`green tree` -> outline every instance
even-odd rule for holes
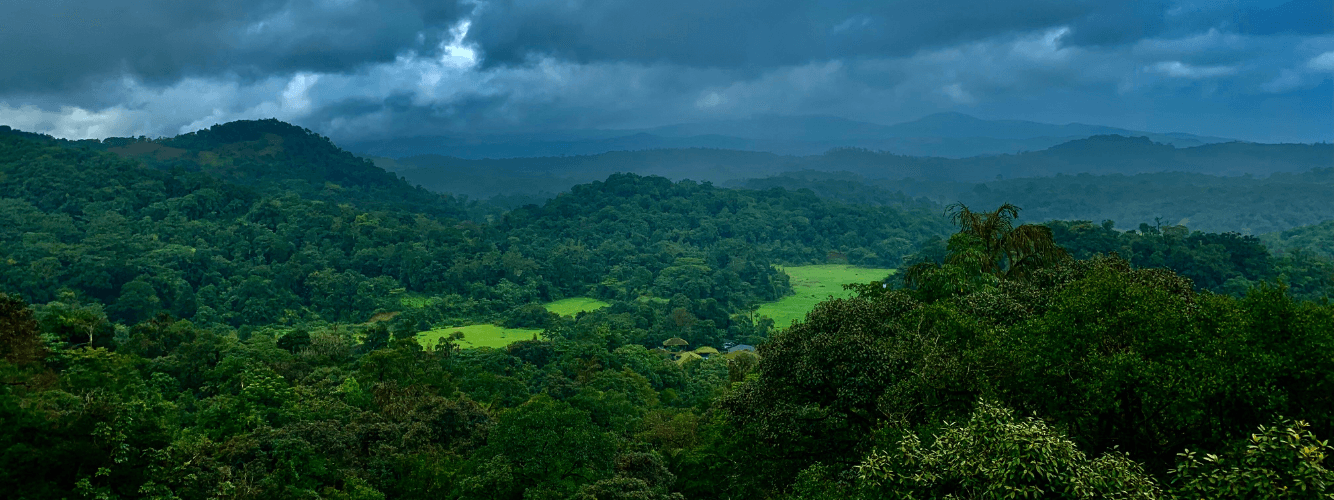
[[[1091,459],[1071,440],[1038,418],[1015,419],[1012,411],[992,403],[981,402],[965,423],[947,426],[933,437],[930,445],[925,445],[917,434],[907,434],[892,449],[876,449],[856,468],[861,498],[970,498],[1155,499],[1161,496],[1161,488],[1139,465],[1120,452],[1113,452]]]
[[[1258,431],[1247,438],[1242,449],[1221,455],[1203,454],[1188,450],[1178,455],[1179,463],[1171,472],[1174,485],[1172,497],[1183,499],[1214,498],[1223,497],[1245,499],[1328,499],[1334,490],[1334,472],[1324,466],[1333,448],[1325,441],[1318,440],[1309,430],[1309,424],[1301,421],[1285,421],[1273,426],[1260,426]]]
[[[1022,278],[1036,269],[1069,259],[1067,252],[1053,241],[1051,229],[1045,226],[1027,224],[1015,226],[1014,222],[1020,211],[1019,207],[1006,203],[992,212],[974,212],[960,202],[947,207],[947,213],[951,222],[960,228],[959,232],[976,238],[981,246],[981,253],[953,253],[946,260],[975,260],[971,264],[990,274],[1007,278]]]
[[[538,395],[519,407],[507,411],[500,416],[484,447],[472,457],[472,477],[463,482],[463,495],[468,498],[505,499],[534,498],[565,498],[574,493],[584,484],[591,484],[611,476],[616,448],[615,440],[595,425],[588,413],[544,395]]]
[[[130,323],[136,323],[150,319],[160,311],[162,302],[153,286],[140,278],[123,285],[120,296],[109,310],[113,315]]]

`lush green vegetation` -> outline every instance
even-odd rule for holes
[[[850,296],[851,292],[842,286],[848,284],[881,281],[894,272],[894,269],[868,268],[828,264],[830,265],[786,266],[781,269],[789,276],[794,293],[777,301],[762,304],[756,311],[757,316],[770,319],[777,328],[784,328],[796,321],[802,320],[818,304],[832,297],[843,298]]]
[[[952,238],[946,263],[918,269],[913,289],[861,286],[857,297],[824,302],[804,322],[774,335],[761,349],[757,376],[727,394],[721,404],[744,437],[740,445],[754,465],[756,488],[791,484],[796,498],[941,497],[951,492],[987,497],[997,491],[1064,492],[1069,497],[1193,498],[1227,496],[1226,491],[1252,491],[1267,499],[1279,494],[1324,499],[1330,492],[1329,448],[1316,437],[1330,434],[1331,357],[1323,355],[1334,341],[1334,306],[1295,301],[1276,286],[1253,287],[1243,299],[1195,291],[1190,281],[1165,270],[1138,270],[1115,256],[1063,262],[1017,276],[987,271],[991,258],[983,239],[962,233]],[[1006,408],[1038,419],[1018,420]],[[767,488],[778,495],[785,486]]]
[[[200,325],[241,329],[243,335],[259,325],[359,324],[378,312],[404,312],[395,321],[422,332],[433,327],[492,322],[515,328],[543,328],[550,320],[534,305],[580,296],[652,310],[636,329],[635,342],[653,347],[668,337],[684,335],[695,345],[721,345],[725,338],[750,335],[751,327],[732,318],[746,307],[785,296],[791,288],[774,264],[848,262],[864,265],[895,263],[923,240],[944,231],[944,220],[926,210],[848,206],[799,192],[721,190],[710,185],[623,174],[582,186],[542,206],[528,205],[484,223],[446,217],[469,211],[450,198],[423,192],[337,150],[324,139],[283,123],[237,122],[166,141],[112,140],[90,145],[7,134],[0,136],[0,220],[6,221],[0,242],[7,264],[0,268],[0,286],[37,304],[58,303],[72,310],[96,309],[111,322],[134,324],[164,312]],[[92,342],[109,347],[110,338],[102,334]]]
[[[1151,226],[1143,223],[1138,230],[1122,231],[1112,229],[1113,223],[1093,224],[1086,221],[1064,222],[1057,221],[1046,224],[1055,231],[1055,240],[1079,258],[1088,258],[1098,254],[1116,253],[1140,268],[1168,268],[1191,280],[1197,288],[1241,297],[1260,283],[1279,282],[1286,286],[1289,294],[1302,299],[1317,300],[1334,296],[1334,261],[1328,257],[1301,250],[1272,255],[1259,238],[1232,233],[1206,233],[1189,230],[1182,226]]]
[[[1328,302],[1330,260],[1312,253],[1272,255],[1256,238],[1154,225],[1127,232],[1082,221],[1017,226],[1017,208],[949,211],[960,232],[944,240],[950,220],[924,204],[850,205],[784,189],[738,190],[629,174],[583,185],[546,203],[475,218],[475,208],[354,167],[318,173],[343,154],[288,144],[330,144],[299,129],[243,123],[177,140],[73,143],[0,133],[0,487],[8,498],[637,499],[988,498],[1005,494],[1078,498],[1328,498],[1334,483],[1326,440],[1334,429],[1334,306]],[[777,332],[749,313],[793,293],[782,265],[798,285],[862,282],[819,303],[799,322]],[[729,342],[757,344],[758,355],[713,353]],[[880,282],[902,262],[913,265]],[[290,178],[277,166],[299,165]]]
[[[1252,176],[1173,172],[1099,175],[1086,173],[1020,178],[1009,177],[981,182],[934,181],[924,178],[893,180],[866,175],[805,171],[736,183],[737,187],[752,189],[810,189],[819,196],[847,203],[901,205],[916,196],[948,204],[957,201],[973,206],[997,206],[1008,202],[1024,208],[1023,219],[1028,222],[1068,220],[1116,221],[1121,229],[1135,229],[1142,223],[1185,226],[1207,232],[1235,232],[1256,235],[1319,223],[1334,218],[1334,205],[1328,202],[1334,183],[1333,153],[1324,153],[1323,162],[1303,171]]]
[[[1280,253],[1297,252],[1306,252],[1334,259],[1334,220],[1328,220],[1318,224],[1295,228],[1285,231],[1262,235],[1261,240]]]

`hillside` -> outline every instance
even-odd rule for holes
[[[159,170],[168,171],[200,172],[226,183],[251,187],[262,193],[271,194],[293,191],[307,198],[344,203],[350,202],[365,208],[392,208],[458,218],[467,216],[466,206],[450,196],[424,191],[377,167],[371,162],[357,157],[339,148],[327,139],[308,130],[275,120],[237,121],[170,138],[109,138],[102,140],[69,141],[6,129],[0,131],[0,136],[21,137],[69,149],[109,152]]]
[[[1255,235],[1318,223],[1334,218],[1334,205],[1329,202],[1334,185],[1334,168],[1320,168],[1301,173],[1277,173],[1267,177],[1244,176],[1228,177],[1182,172],[1097,175],[1085,174],[999,180],[978,183],[872,179],[847,172],[793,172],[771,177],[732,182],[726,185],[754,189],[809,189],[821,196],[849,203],[896,204],[915,197],[924,197],[944,205],[957,201],[972,206],[995,206],[1009,201],[1023,208],[1022,220],[1034,222],[1053,220],[1114,220],[1122,228],[1135,228],[1139,223],[1182,225],[1208,232],[1234,232]]]
[[[1334,218],[1320,223],[1261,235],[1261,239],[1268,245],[1277,252],[1293,252],[1302,251],[1334,259]]]
[[[480,223],[460,221],[461,207],[450,198],[423,191],[336,148],[326,139],[278,122],[239,122],[164,140],[117,139],[79,144],[13,133],[0,136],[0,189],[4,210],[0,246],[10,263],[0,269],[0,287],[39,303],[74,300],[103,307],[112,319],[132,323],[164,312],[201,323],[231,326],[363,321],[379,312],[404,312],[403,324],[497,321],[522,313],[522,305],[588,295],[634,303],[642,296],[681,300],[655,305],[659,319],[637,334],[641,342],[677,335],[715,345],[736,332],[731,313],[790,292],[775,264],[825,263],[832,256],[856,264],[893,266],[920,242],[946,232],[944,220],[924,206],[858,207],[820,199],[808,193],[742,191],[636,175],[616,175],[582,186],[541,206],[529,206]],[[660,321],[674,307],[713,319],[688,332],[664,330]],[[434,298],[427,309],[404,310],[399,297],[416,294]]]

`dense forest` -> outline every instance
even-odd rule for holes
[[[576,186],[548,201],[507,210],[421,189],[303,129],[268,120],[232,123],[173,138],[66,141],[9,130],[0,131],[0,473],[0,489],[12,498],[611,499],[1058,498],[1327,498],[1334,490],[1326,440],[1334,431],[1334,262],[1327,253],[1328,223],[1267,237],[1201,232],[1156,220],[1122,231],[1113,222],[1057,221],[1025,226],[1001,203],[949,207],[899,194],[892,202],[865,203],[802,189],[736,189],[622,172]],[[825,263],[905,269],[883,282],[851,284],[851,298],[827,300],[800,322],[779,330],[753,316],[754,307],[793,292],[779,266]],[[458,336],[423,345],[419,331],[468,322],[540,327],[542,334],[498,348],[461,349]],[[536,304],[570,297],[598,298],[608,307],[561,317]],[[735,342],[756,345],[756,351],[719,352]]]
[[[312,137],[310,133],[284,124],[278,136],[271,121],[235,123],[172,139],[111,147],[111,151],[198,145],[199,151],[144,163],[89,149],[3,136],[5,219],[4,249],[12,262],[0,277],[7,289],[39,302],[53,301],[64,290],[106,305],[113,318],[132,323],[165,311],[181,318],[239,326],[291,320],[364,321],[394,292],[439,294],[456,309],[447,316],[487,316],[533,301],[589,294],[631,300],[643,295],[720,300],[729,312],[749,301],[771,299],[786,292],[773,263],[824,262],[829,252],[844,253],[853,264],[894,265],[921,241],[944,232],[946,223],[926,205],[906,209],[849,206],[797,192],[723,190],[704,184],[622,175],[585,185],[542,206],[526,206],[485,223],[466,219],[468,209],[453,199],[416,189],[357,158],[341,157],[348,166],[322,161],[339,151],[331,148],[287,148]],[[248,138],[260,136],[271,152],[257,157]],[[245,183],[218,179],[217,171]],[[190,157],[214,159],[203,163],[187,161]],[[315,176],[336,177],[342,185]]]
[[[1334,189],[1334,155],[1330,154],[1324,167],[1297,173],[1276,173],[1265,177],[1243,176],[1232,177],[1180,172],[1096,175],[1084,174],[997,180],[977,183],[871,179],[851,173],[804,171],[729,183],[725,185],[749,189],[809,189],[820,196],[848,203],[896,205],[906,198],[925,198],[945,203],[961,202],[971,206],[997,206],[1008,201],[1024,208],[1022,219],[1026,222],[1044,222],[1050,220],[1114,220],[1124,229],[1137,229],[1140,223],[1178,225],[1208,232],[1237,232],[1256,236],[1321,223],[1334,217],[1334,203],[1328,202]]]
[[[1137,268],[1166,268],[1189,280],[1196,289],[1243,298],[1252,288],[1265,283],[1281,283],[1292,297],[1317,301],[1334,295],[1334,259],[1302,247],[1294,247],[1287,251],[1271,252],[1260,238],[1236,233],[1206,233],[1179,226],[1141,224],[1138,230],[1117,231],[1114,221],[1107,220],[1100,224],[1084,221],[1050,221],[1042,225],[1051,230],[1053,241],[1078,259],[1089,259],[1103,255],[1118,255]],[[949,253],[945,239],[932,239],[923,243],[920,252],[905,258],[907,263],[928,262],[942,263]],[[1312,232],[1303,228],[1295,231],[1304,235]]]
[[[1264,235],[1262,239],[1278,252],[1305,251],[1328,257],[1334,258],[1334,220],[1327,220],[1322,223]]]

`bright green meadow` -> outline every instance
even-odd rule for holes
[[[437,328],[418,334],[418,342],[425,346],[433,345],[446,335],[456,332],[464,332],[464,338],[459,342],[460,348],[470,348],[485,347],[502,348],[517,341],[530,340],[542,330],[540,329],[524,329],[506,328],[490,324],[480,324],[456,327]]]
[[[762,304],[757,311],[758,315],[773,319],[776,328],[782,329],[790,326],[793,321],[801,321],[819,303],[826,300],[831,296],[838,298],[850,297],[851,292],[843,289],[842,285],[850,283],[865,283],[882,280],[896,271],[892,269],[866,268],[844,265],[809,265],[807,266],[789,266],[781,269],[791,278],[791,285],[795,293],[774,302]]]
[[[460,343],[460,347],[465,348],[488,347],[501,348],[518,341],[532,339],[535,334],[540,333],[541,329],[506,328],[491,324],[468,325],[470,326],[436,328],[418,334],[418,341],[423,345],[434,345],[444,336],[456,332],[464,332],[464,338]],[[593,311],[610,305],[606,302],[586,297],[574,297],[543,304],[549,311],[564,316],[571,316],[581,312]],[[424,307],[431,298],[423,296],[410,296],[402,298],[402,304],[407,307]]]
[[[573,316],[580,312],[590,312],[610,305],[603,301],[586,297],[572,297],[548,303],[544,305],[547,310],[562,316]]]

